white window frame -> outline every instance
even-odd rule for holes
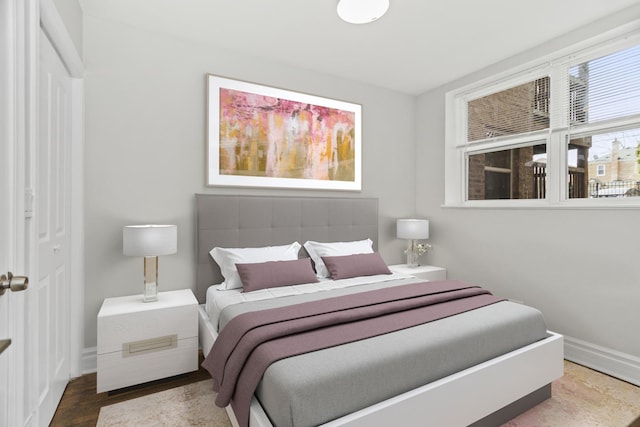
[[[606,165],[603,163],[599,164],[597,164],[597,167],[596,176],[605,176],[606,174]]]
[[[445,207],[501,208],[640,208],[640,198],[596,199],[584,198],[568,199],[568,176],[567,153],[570,134],[567,119],[567,98],[561,94],[567,93],[559,85],[567,84],[566,75],[570,67],[640,43],[640,19],[609,32],[499,74],[448,92],[445,98]],[[547,145],[547,186],[545,199],[473,200],[467,199],[468,166],[467,155],[477,153],[505,149],[534,144],[540,144],[543,139]],[[550,75],[552,88],[550,103],[550,129],[513,136],[504,136],[467,142],[467,122],[466,105],[469,101],[523,84]],[[627,126],[640,124],[640,116],[635,116],[627,120],[617,120],[574,126],[571,131],[571,136],[608,130],[614,130]]]

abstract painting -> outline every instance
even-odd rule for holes
[[[210,75],[207,75],[208,99],[207,125],[208,141],[207,185],[346,190],[361,190],[361,105]]]

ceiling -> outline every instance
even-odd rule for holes
[[[115,20],[153,31],[157,31],[201,43],[205,43],[304,69],[308,69],[411,94],[419,94],[545,42],[608,15],[637,4],[637,0],[393,0],[387,14],[378,21],[363,25],[348,24],[340,20],[336,13],[337,0],[79,0],[84,13]]]

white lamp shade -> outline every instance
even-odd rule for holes
[[[414,240],[421,239],[429,239],[429,221],[422,219],[397,219],[397,238],[402,239]]]
[[[356,24],[363,24],[375,21],[384,15],[387,11],[389,7],[389,0],[338,0],[337,12],[339,17],[346,22]]]
[[[157,256],[173,254],[177,252],[177,225],[131,225],[123,227],[123,254],[129,256]]]

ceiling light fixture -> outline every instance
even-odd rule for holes
[[[346,22],[356,24],[363,24],[375,21],[382,17],[387,11],[389,7],[389,0],[338,0],[337,12],[339,17]]]

